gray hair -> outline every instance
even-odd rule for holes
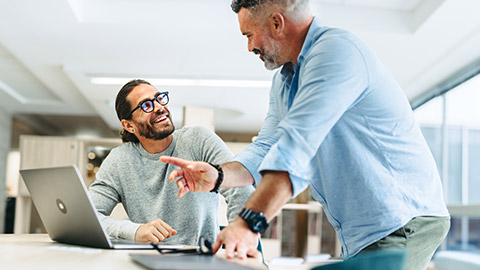
[[[266,17],[270,16],[272,12],[277,11],[283,12],[285,16],[292,20],[296,21],[302,18],[306,14],[310,14],[309,5],[309,0],[233,0],[231,4],[231,8],[235,13],[239,12],[241,8],[245,8],[249,10],[250,13],[256,16],[258,15],[262,15]]]

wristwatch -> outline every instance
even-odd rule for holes
[[[263,233],[268,227],[269,226],[266,218],[261,212],[259,213],[247,208],[243,208],[239,215],[242,219],[246,222],[249,229],[255,233]]]

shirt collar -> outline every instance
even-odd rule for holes
[[[299,64],[300,66],[304,59],[304,55],[309,51],[315,41],[315,34],[320,27],[319,23],[316,17],[314,17],[312,22],[310,26],[303,44],[302,47],[301,51],[297,59],[298,66]],[[283,76],[288,76],[286,75],[291,74],[294,72],[295,66],[293,63],[289,62],[285,64],[284,64],[280,72]]]
[[[293,63],[289,62],[287,63],[285,63],[281,69],[280,73],[284,76],[289,76],[289,75],[294,73],[295,65],[294,67]]]

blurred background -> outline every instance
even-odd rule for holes
[[[0,113],[0,223],[4,233],[28,233],[43,232],[42,226],[18,172],[19,168],[73,164],[77,164],[84,174],[87,185],[94,180],[96,171],[111,148],[121,144],[118,133],[121,127],[113,107],[115,96],[122,85],[133,78],[147,79],[159,89],[170,92],[171,101],[169,105],[176,127],[198,124],[210,127],[237,153],[247,146],[258,133],[268,108],[268,94],[273,71],[267,71],[257,57],[247,51],[247,39],[240,34],[236,14],[232,12],[228,0],[42,0],[0,0]],[[443,182],[446,201],[453,216],[451,230],[440,250],[476,253],[480,251],[480,68],[480,0],[310,0],[312,11],[322,24],[346,29],[357,35],[371,47],[403,88],[436,160]],[[335,234],[322,214],[321,207],[311,199],[307,192],[287,205],[263,237],[265,243],[272,242],[270,257],[300,256],[323,253],[337,257],[339,249]]]

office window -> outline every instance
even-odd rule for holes
[[[469,245],[469,247],[472,247],[472,251],[477,252],[479,251],[480,247],[480,218],[469,218],[469,231],[468,233],[469,237],[468,241]]]
[[[442,96],[432,99],[414,110],[415,118],[416,116],[416,121],[424,126],[429,125],[437,127],[440,127],[443,122],[443,113],[444,100]]]
[[[478,252],[480,245],[480,218],[452,217],[450,231],[446,239],[446,246],[448,250],[452,250],[472,252]]]
[[[420,127],[422,132],[429,147],[436,162],[439,171],[441,171],[441,160],[442,136],[441,129],[437,127],[424,125]]]
[[[468,168],[468,183],[469,185],[468,192],[469,204],[475,204],[480,205],[480,130],[469,130],[468,137],[469,142],[468,149],[468,158],[470,165]]]
[[[456,206],[456,210],[474,206],[473,214],[461,215],[452,210],[452,219],[451,228],[443,247],[450,250],[460,250],[470,252],[480,252],[480,219],[476,213],[480,213],[480,154],[480,75],[477,75],[440,96],[434,98],[414,110],[414,114],[434,157],[443,182],[444,192],[447,206]]]
[[[416,120],[419,124],[422,132],[436,162],[439,172],[443,171],[442,170],[442,131],[441,127],[443,116],[443,97],[437,97],[424,104],[415,110],[414,109],[414,113]]]
[[[448,185],[447,189],[448,191],[446,199],[447,204],[458,205],[462,203],[462,131],[460,128],[452,127],[447,128],[448,151],[447,149],[448,157]]]
[[[453,196],[446,202],[450,204],[465,205],[472,205],[475,201],[480,203],[480,193],[474,191],[475,183],[478,188],[478,164],[480,164],[480,152],[478,146],[480,131],[480,76],[477,76],[458,86],[445,94],[446,105],[446,118],[447,126],[457,126],[461,127],[459,134],[454,135],[447,140],[457,141],[459,136],[461,144],[456,147],[453,153],[449,153],[449,163],[455,168],[450,168],[456,172],[449,172],[449,177],[454,177],[456,183],[449,186],[449,193]],[[459,174],[455,171],[460,166]],[[461,195],[459,197],[452,194]]]

